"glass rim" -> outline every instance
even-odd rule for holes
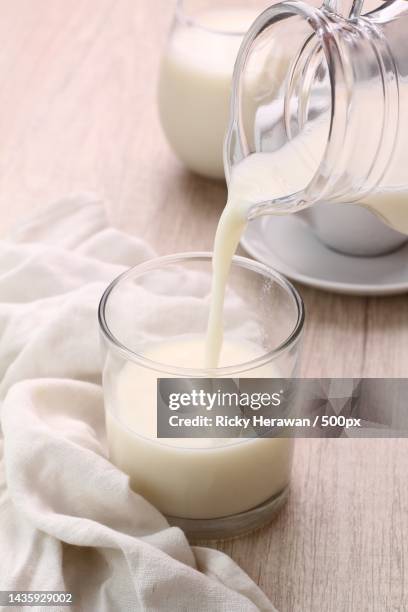
[[[216,368],[190,368],[175,366],[154,361],[137,352],[130,349],[117,338],[110,329],[106,317],[106,307],[112,293],[122,282],[127,280],[136,274],[136,277],[159,268],[164,265],[193,261],[205,260],[211,263],[212,257],[212,252],[185,252],[153,258],[128,269],[113,280],[105,290],[101,298],[98,309],[98,316],[99,326],[103,337],[115,351],[123,358],[150,369],[179,377],[206,378],[235,375],[261,366],[276,358],[296,344],[302,333],[305,317],[305,312],[303,300],[296,288],[282,275],[260,262],[244,257],[235,255],[231,264],[241,267],[270,278],[277,282],[291,298],[296,308],[296,320],[292,331],[280,345],[247,362]]]
[[[185,10],[185,0],[177,0],[175,11],[176,18],[179,22],[191,27],[195,27],[212,34],[218,35],[238,37],[238,36],[243,37],[246,33],[248,29],[234,30],[224,30],[219,28],[207,26],[200,23],[200,21]]]

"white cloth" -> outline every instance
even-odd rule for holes
[[[230,558],[218,551],[189,545],[181,530],[169,527],[164,517],[146,501],[130,490],[127,477],[108,461],[105,448],[103,400],[101,387],[97,306],[102,293],[109,282],[124,269],[153,255],[144,242],[109,227],[102,203],[88,195],[61,201],[20,227],[9,240],[0,242],[0,396],[3,439],[0,443],[0,590],[68,590],[75,594],[76,602],[72,609],[96,612],[155,611],[232,611],[275,610],[262,592]]]

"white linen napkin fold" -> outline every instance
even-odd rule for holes
[[[274,610],[264,594],[229,557],[216,550],[190,546],[181,530],[169,527],[165,519],[155,508],[129,488],[128,478],[107,460],[105,442],[103,400],[100,384],[100,364],[97,308],[102,292],[113,278],[125,269],[155,255],[143,241],[109,227],[102,202],[86,194],[59,202],[18,228],[8,240],[0,242],[0,388],[2,439],[0,443],[0,590],[65,590],[74,592],[75,602],[71,609],[96,612],[157,611],[232,611]],[[44,607],[45,612],[62,608]]]

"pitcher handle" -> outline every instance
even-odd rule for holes
[[[339,0],[324,0],[323,5],[322,5],[327,11],[338,14],[346,18],[351,19],[355,19],[359,17],[363,8],[364,0],[353,0],[350,7],[348,2]]]

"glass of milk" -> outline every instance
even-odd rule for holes
[[[168,142],[178,157],[190,170],[207,177],[219,179],[224,178],[223,155],[223,142],[228,122],[232,74],[236,57],[244,35],[260,11],[271,3],[265,0],[240,1],[212,0],[178,0],[175,15],[161,64],[158,91],[158,101],[161,123]]]
[[[159,258],[130,269],[109,286],[100,302],[99,315],[103,348],[103,380],[108,444],[111,462],[129,475],[131,487],[149,501],[168,518],[170,523],[180,526],[194,539],[210,539],[237,536],[268,522],[286,498],[290,479],[294,440],[285,438],[158,438],[157,433],[157,378],[244,378],[295,377],[298,372],[300,343],[304,319],[303,303],[297,291],[287,280],[260,263],[241,257],[234,258],[228,280],[224,312],[224,340],[218,368],[210,370],[204,368],[205,336],[209,311],[212,270],[212,253],[188,253]]]

